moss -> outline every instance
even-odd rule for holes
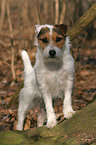
[[[16,133],[13,131],[2,131],[0,134],[0,145],[14,145],[19,144],[25,140],[25,138],[21,135],[17,133]]]
[[[67,119],[63,121],[63,122],[56,126],[52,129],[49,129],[44,126],[39,128],[35,128],[25,131],[4,131],[0,132],[0,145],[23,145],[28,145],[32,144],[37,145],[57,145],[64,144],[68,145],[72,144],[74,145],[78,143],[79,142],[85,142],[81,140],[85,135],[87,136],[90,134],[94,134],[95,138],[96,126],[96,101],[91,104],[87,106],[83,109],[77,112],[71,119],[67,120]]]

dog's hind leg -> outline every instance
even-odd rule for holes
[[[28,55],[26,51],[23,50],[21,53],[24,65],[24,73],[25,71],[24,80],[24,88],[20,91],[19,98],[19,102],[18,115],[18,119],[17,130],[22,130],[23,128],[24,119],[26,114],[29,110],[29,109],[33,107],[33,100],[37,93],[39,94],[38,91],[38,89],[36,89],[37,87],[36,85],[35,74],[34,70],[31,64],[31,62]]]
[[[37,122],[37,126],[39,127],[43,126],[43,125],[46,120],[46,116],[45,109],[43,108],[40,109],[40,114],[38,115]]]
[[[19,102],[18,115],[18,119],[17,130],[23,130],[23,125],[25,116],[29,110],[31,107],[32,109],[33,104],[32,100],[33,101],[32,91],[30,91],[30,88],[23,88],[20,92],[19,98]]]

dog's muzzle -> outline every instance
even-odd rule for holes
[[[56,53],[56,51],[54,50],[50,50],[49,53],[50,57],[53,58],[55,57]]]

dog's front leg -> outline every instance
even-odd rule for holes
[[[48,95],[48,93],[43,93],[44,98],[43,96],[45,104],[45,105],[47,116],[47,127],[49,128],[53,128],[56,124],[56,118],[53,107],[52,106],[52,100],[51,95]]]
[[[72,101],[71,97],[73,85],[73,81],[71,80],[66,80],[65,92],[65,96],[63,104],[63,109],[64,117],[68,119],[72,117],[73,114],[75,114],[75,112],[72,108]]]

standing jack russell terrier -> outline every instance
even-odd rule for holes
[[[63,108],[63,113],[65,118],[69,119],[75,112],[72,108],[71,101],[71,97],[73,85],[74,75],[74,60],[71,55],[70,52],[70,42],[68,36],[66,35],[68,27],[68,26],[63,24],[59,25],[50,25],[44,24],[46,25],[37,25],[34,27],[36,35],[36,38],[35,43],[37,46],[36,63],[34,67],[32,67],[29,57],[26,51],[23,50],[21,53],[24,65],[24,71],[25,75],[24,82],[24,87],[21,89],[19,97],[18,119],[17,130],[22,130],[25,116],[29,109],[35,106],[40,106],[40,114],[38,115],[37,122],[37,126],[43,126],[45,119],[46,121],[46,116],[47,114],[47,127],[49,128],[53,128],[56,124],[56,118],[52,104],[52,99],[58,97],[64,97]],[[46,115],[45,113],[45,108],[46,109]]]

